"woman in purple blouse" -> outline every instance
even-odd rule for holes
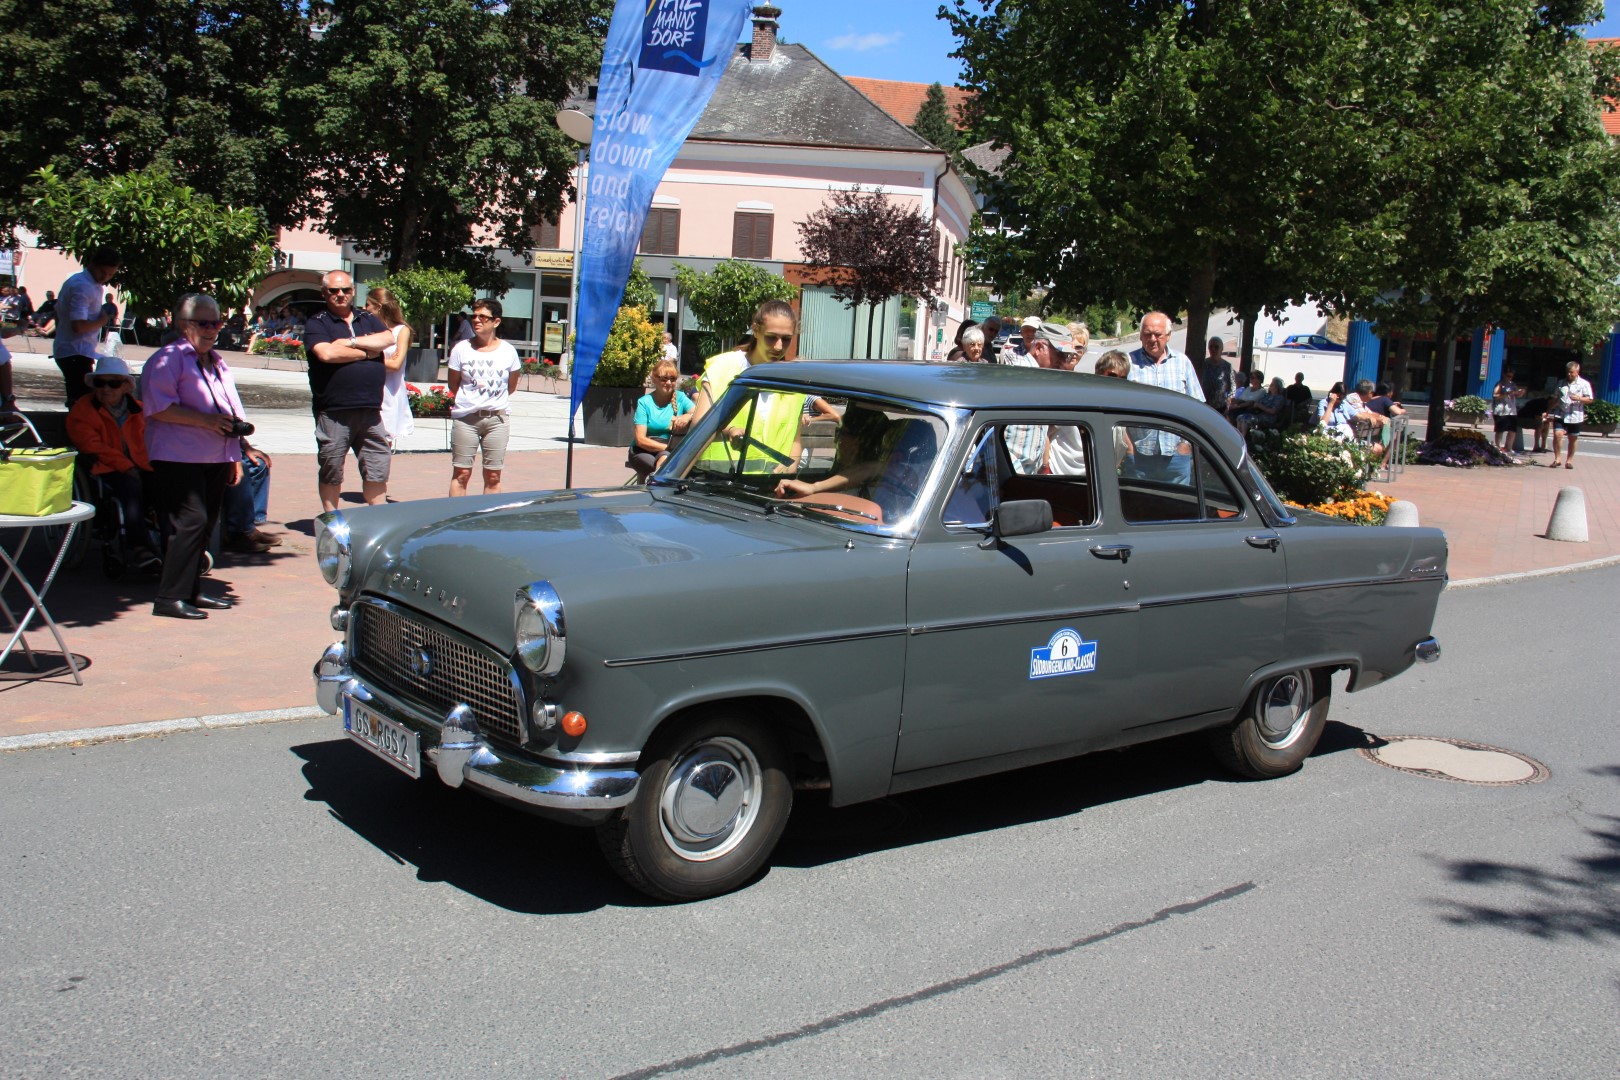
[[[226,488],[241,480],[241,438],[251,432],[228,366],[214,347],[223,324],[217,302],[206,294],[183,295],[174,310],[180,339],[154,353],[141,372],[142,401],[147,417],[147,443],[165,536],[169,536],[153,615],[185,619],[206,619],[208,610],[230,609],[231,601],[199,592],[207,542],[219,518]]]

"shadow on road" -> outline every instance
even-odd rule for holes
[[[569,914],[590,911],[607,905],[640,906],[652,903],[618,882],[600,858],[591,831],[548,822],[473,794],[451,790],[432,777],[416,782],[346,739],[292,746],[309,785],[305,799],[326,804],[332,817],[396,862],[416,866],[418,881],[444,883],[512,912],[528,914]]]
[[[333,817],[394,861],[416,866],[419,881],[443,882],[513,912],[533,914],[579,913],[608,905],[641,906],[655,903],[619,883],[602,861],[590,830],[551,823],[473,794],[448,789],[433,778],[415,782],[346,739],[293,746],[309,786],[305,799],[326,804]],[[798,792],[787,830],[771,861],[774,865],[809,868],[875,852],[1064,817],[1098,806],[1208,782],[1243,782],[1217,766],[1200,737],[1190,736],[1068,760],[839,808],[829,808],[824,792]],[[1317,748],[1315,757],[1373,744],[1374,738],[1358,728],[1330,721]]]
[[[1479,889],[1506,887],[1510,892],[1471,901],[1449,899],[1437,901],[1446,921],[1455,925],[1496,927],[1548,941],[1568,938],[1598,942],[1620,938],[1620,816],[1592,815],[1597,825],[1584,830],[1598,848],[1587,856],[1567,858],[1563,867],[1548,867],[1481,860],[1438,860],[1454,883]],[[1595,775],[1620,779],[1620,766],[1608,766],[1590,770]]]

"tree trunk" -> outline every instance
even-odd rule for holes
[[[1443,435],[1446,423],[1445,401],[1451,397],[1452,387],[1452,371],[1454,364],[1459,316],[1455,308],[1446,310],[1440,319],[1437,330],[1436,369],[1432,377],[1425,440],[1434,441]]]
[[[1208,324],[1216,270],[1214,249],[1212,245],[1205,250],[1203,262],[1196,268],[1190,281],[1186,332],[1185,351],[1189,358],[1199,359],[1207,355]]]
[[[868,332],[865,359],[873,359],[872,350],[874,324],[877,312],[877,304],[875,301],[868,302]]]
[[[1401,333],[1395,336],[1395,352],[1386,377],[1394,389],[1397,396],[1406,389],[1407,380],[1414,340],[1412,333]]]
[[[1246,375],[1254,367],[1254,336],[1255,324],[1258,318],[1258,309],[1240,312],[1242,327],[1240,350],[1240,369]]]

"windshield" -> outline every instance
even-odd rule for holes
[[[857,527],[891,530],[903,527],[915,514],[933,476],[948,430],[944,420],[933,415],[861,397],[796,393],[750,387],[732,389],[720,403],[729,415],[717,426],[703,425],[708,434],[697,448],[683,447],[657,481],[691,490],[719,491],[759,501],[773,511],[794,512]]]

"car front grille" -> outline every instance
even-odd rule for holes
[[[374,601],[359,601],[350,612],[354,626],[352,663],[357,672],[377,682],[379,688],[420,706],[439,720],[458,703],[469,706],[485,732],[521,742],[521,699],[510,665],[486,649],[451,633],[409,611]]]

